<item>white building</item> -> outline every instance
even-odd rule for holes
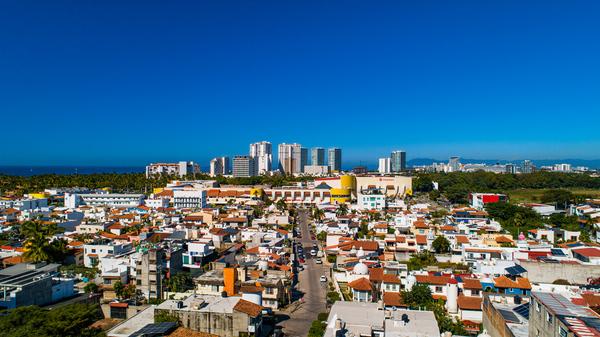
[[[357,203],[358,209],[365,210],[383,210],[386,206],[386,194],[379,194],[375,193],[371,194],[365,193],[366,194],[361,193],[357,193]]]
[[[173,203],[175,208],[205,208],[207,204],[207,194],[206,190],[194,190],[190,191],[186,190],[173,190]]]
[[[379,173],[383,173],[383,174],[387,173],[391,173],[391,159],[389,158],[380,158],[379,161]]]
[[[257,169],[258,173],[269,171],[272,171],[272,143],[265,141],[256,143],[250,144],[250,156],[257,159]]]
[[[169,203],[169,199],[167,198],[155,198],[154,194],[153,193],[149,199],[145,199],[145,206],[155,209],[160,208],[164,208],[168,207]]]
[[[318,175],[323,176],[330,175],[331,171],[330,166],[316,166],[308,165],[304,167],[304,173],[308,175]]]
[[[44,198],[20,198],[16,199],[0,199],[0,209],[5,209],[12,208],[17,209],[20,211],[30,211],[46,209],[48,208],[48,199]]]
[[[299,173],[303,172],[303,168],[308,164],[308,151],[306,148],[302,148],[300,144],[295,143],[291,144],[282,143],[278,147],[278,167],[280,171],[287,173]]]
[[[66,193],[64,199],[64,205],[68,208],[76,208],[80,206],[95,206],[124,207],[136,207],[143,204],[143,202],[146,196],[143,194],[107,194],[109,193],[101,194],[72,194]]]
[[[233,161],[233,177],[252,177],[258,175],[258,168],[257,157],[247,156],[234,156]]]
[[[200,173],[200,166],[192,162],[181,161],[178,163],[163,163],[151,164],[148,166],[146,166],[146,177],[148,178],[155,175],[170,174],[176,174],[182,177],[188,174]]]
[[[449,162],[449,168],[450,172],[459,172],[460,170],[461,165],[460,162],[460,157],[450,157]]]
[[[84,265],[89,268],[93,267],[95,261],[100,262],[99,258],[100,259],[110,255],[116,256],[117,255],[121,255],[133,251],[133,243],[129,242],[123,243],[119,243],[111,242],[107,244],[87,244],[83,246],[84,250]]]

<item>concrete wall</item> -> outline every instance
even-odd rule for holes
[[[595,265],[580,265],[556,263],[544,263],[524,261],[520,265],[527,270],[529,280],[533,283],[551,283],[557,279],[564,279],[575,284],[588,284],[587,279],[591,277],[595,278],[600,277],[600,268]]]
[[[225,337],[235,337],[239,336],[240,332],[248,332],[249,316],[243,313],[235,311],[232,313],[218,313],[210,312],[188,311],[172,310],[171,312],[178,315],[184,328],[186,328],[202,332],[214,334]],[[161,311],[170,311],[168,310],[155,310],[155,314],[157,314]]]

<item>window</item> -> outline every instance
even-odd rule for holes
[[[479,290],[472,290],[471,292],[472,296],[479,296],[480,292]]]
[[[536,309],[538,313],[541,312],[541,304],[538,302],[536,302]]]
[[[443,291],[443,288],[440,286],[436,286],[435,288],[435,292],[439,292],[438,293]]]
[[[266,287],[268,288],[265,288],[265,292],[266,294],[270,294],[271,295],[275,293],[275,289],[270,287]]]
[[[211,287],[211,291],[214,292],[219,292],[219,287],[218,285],[214,285],[212,286]]]
[[[567,331],[565,329],[564,330],[562,326],[559,326],[559,335],[562,337],[567,337]]]
[[[92,253],[96,253],[96,249],[92,249],[91,251]]]
[[[110,285],[111,283],[111,279],[104,279],[104,284],[106,285]]]
[[[136,279],[136,284],[137,286],[141,286],[142,284],[142,282],[139,278],[137,281]]]
[[[546,319],[549,324],[552,324],[553,322],[553,317],[548,311],[546,314]]]

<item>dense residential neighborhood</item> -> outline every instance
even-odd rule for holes
[[[180,164],[150,165],[145,174],[165,175],[173,179],[149,191],[115,193],[106,188],[54,187],[17,196],[8,191],[2,198],[1,225],[2,242],[0,280],[4,292],[0,304],[4,310],[21,310],[33,305],[53,310],[78,304],[99,308],[95,324],[83,330],[105,336],[136,336],[151,332],[152,336],[183,335],[194,332],[219,336],[307,335],[312,336],[437,336],[444,333],[461,336],[585,335],[599,324],[596,294],[600,277],[600,248],[597,228],[600,217],[600,202],[593,199],[570,200],[562,207],[554,203],[528,203],[511,200],[507,194],[470,191],[468,204],[453,204],[438,192],[435,180],[423,185],[426,175],[408,175],[404,172],[360,174],[338,172],[305,179],[278,186],[268,184],[240,185],[221,183],[223,172],[205,180],[192,179],[197,166]]]

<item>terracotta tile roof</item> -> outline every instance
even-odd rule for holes
[[[441,299],[445,300],[447,299],[445,295],[437,294],[432,294],[433,299],[438,300],[436,299]]]
[[[471,248],[466,248],[465,251],[473,252],[488,253],[502,253],[502,250],[494,249],[489,249]]]
[[[461,294],[458,298],[457,301],[458,305],[461,310],[482,310],[482,298],[480,297],[465,296]]]
[[[233,307],[233,309],[247,314],[252,316],[256,316],[260,315],[263,308],[263,306],[247,301],[243,299],[240,299],[237,304]]]
[[[370,268],[369,270],[370,280],[374,282],[379,282],[383,280],[383,268]]]
[[[245,251],[248,254],[259,254],[259,248],[257,245],[256,247],[250,248]]]
[[[448,276],[444,276],[424,275],[414,275],[416,278],[418,283],[426,283],[434,285],[446,285],[450,277]]]
[[[596,306],[600,305],[600,295],[592,294],[581,294],[582,298],[584,299],[588,306],[593,307],[591,306]]]
[[[470,243],[470,242],[466,235],[456,235],[455,237],[457,241],[457,243]]]
[[[498,243],[510,243],[514,242],[510,239],[504,236],[500,236],[496,237],[495,241]]]
[[[463,278],[464,286],[462,286],[466,289],[482,290],[483,289],[481,283],[479,279],[477,279]]]
[[[364,291],[371,291],[372,289],[372,285],[370,281],[363,277],[358,279],[347,284],[347,286],[355,290]]]
[[[385,283],[391,283],[400,284],[401,282],[401,280],[394,274],[383,274],[383,278],[382,282]]]
[[[443,226],[438,229],[441,231],[453,231],[456,229],[452,226],[448,225],[444,226]]]
[[[586,257],[600,257],[600,249],[592,248],[582,248],[580,249],[573,249],[572,251]]]
[[[174,332],[167,336],[172,337],[219,337],[218,335],[197,331],[181,327],[178,327]]]
[[[526,289],[530,289],[532,288],[530,283],[528,279],[524,278],[516,278],[517,282],[514,281],[510,279],[503,275],[495,279],[494,280],[496,289],[497,288],[509,288]]]
[[[408,307],[404,303],[400,293],[390,292],[384,292],[382,298],[383,301],[385,306]]]
[[[418,244],[427,244],[427,239],[426,235],[415,235],[417,245]]]
[[[385,223],[380,224],[376,225],[372,228],[383,229],[387,229],[388,227],[389,226]]]
[[[107,228],[108,230],[113,229],[121,229],[125,228],[125,227],[115,223],[112,224]]]
[[[406,237],[404,236],[396,236],[396,242],[401,243],[407,242],[406,241]]]
[[[30,261],[21,257],[23,256],[13,256],[15,257],[10,257],[3,260],[2,261],[4,265],[16,265],[22,263]]]
[[[84,242],[78,241],[73,241],[68,243],[68,246],[75,247],[80,246],[85,244]]]
[[[413,224],[414,229],[415,228],[422,229],[429,229],[430,227],[423,222],[419,221],[415,221]]]
[[[244,285],[239,288],[239,291],[242,292],[254,293],[263,292],[265,288],[261,286],[254,286]]]
[[[366,251],[368,250],[371,251],[376,251],[379,249],[379,245],[377,242],[369,241],[353,241],[355,240],[347,242],[341,243],[337,246],[342,250],[347,251],[351,250],[354,245],[358,251],[361,247]]]

